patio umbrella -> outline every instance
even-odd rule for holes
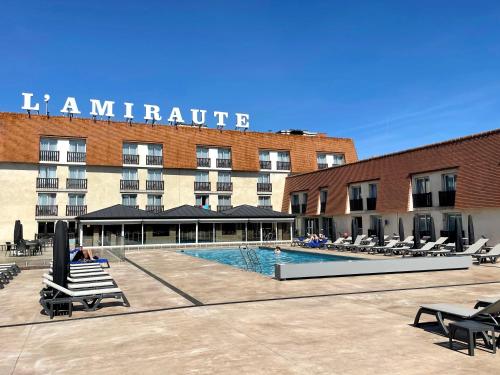
[[[69,243],[67,223],[59,220],[56,224],[53,246],[53,282],[63,287],[67,287],[67,278],[69,275]]]
[[[353,218],[351,224],[351,233],[352,241],[354,241],[358,233],[358,229],[357,222],[355,218]]]
[[[335,220],[332,220],[332,227],[331,240],[333,243],[336,239],[337,241],[337,231],[336,224]]]
[[[473,222],[472,215],[468,215],[468,242],[469,244],[473,244],[475,241],[474,227]]]
[[[382,220],[382,218],[378,218],[377,223],[377,228],[378,244],[379,246],[383,246],[385,245],[384,234],[384,226]]]
[[[455,242],[455,251],[458,252],[463,252],[463,244],[462,229],[462,225],[461,221],[459,217],[458,216],[455,220],[455,227],[456,231]]]
[[[23,241],[24,237],[23,232],[23,225],[21,222],[20,227],[20,241]]]
[[[15,222],[13,238],[13,242],[16,244],[18,244],[20,242],[21,238],[21,225],[20,220],[16,220]]]
[[[405,237],[404,234],[404,229],[403,220],[401,216],[399,219],[399,240],[402,241],[403,241]]]
[[[436,242],[436,236],[435,225],[433,217],[431,215],[430,220],[430,241],[432,242]]]
[[[420,243],[421,239],[420,234],[420,220],[418,216],[416,215],[415,214],[413,222],[414,240],[414,244],[413,248],[415,249],[419,249],[421,244]]]

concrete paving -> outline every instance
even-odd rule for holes
[[[131,308],[115,305],[107,306],[95,312],[75,311],[73,317],[56,317],[53,321],[40,314],[39,295],[43,270],[25,270],[0,292],[0,334],[3,344],[0,348],[0,374],[100,373],[113,374],[237,374],[448,374],[497,373],[500,365],[500,356],[478,349],[475,357],[468,357],[465,345],[458,351],[448,350],[447,339],[438,332],[411,326],[419,304],[437,302],[462,303],[472,307],[477,297],[500,295],[500,265],[475,266],[469,270],[404,274],[280,281],[258,274],[192,257],[174,251],[153,250],[126,254],[132,263],[113,263],[110,272],[131,303]]]

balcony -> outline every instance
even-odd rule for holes
[[[217,182],[217,191],[233,191],[233,186],[232,182]]]
[[[325,213],[326,211],[326,202],[320,202],[320,213]]]
[[[209,158],[197,158],[197,166],[200,167],[210,167],[211,165],[211,159]]]
[[[272,205],[258,205],[257,207],[259,208],[272,210],[273,209]]]
[[[58,214],[58,206],[56,205],[36,205],[36,216],[57,216]]]
[[[233,206],[231,205],[218,205],[217,208],[217,212],[222,212],[233,208]]]
[[[328,164],[326,163],[318,163],[318,169],[323,169],[328,168]]]
[[[67,205],[66,208],[66,216],[72,216],[76,217],[78,216],[85,215],[87,212],[87,206],[85,205]]]
[[[220,158],[216,159],[216,167],[219,168],[231,168],[232,162],[231,164],[231,159],[218,159]]]
[[[79,179],[67,178],[66,181],[66,188],[69,189],[82,190],[86,190],[87,188],[87,179]]]
[[[139,190],[139,180],[120,180],[120,190]]]
[[[261,160],[259,161],[260,163],[260,169],[265,169],[270,170],[272,168],[271,161],[265,161]]]
[[[362,211],[363,209],[363,199],[361,198],[357,199],[350,199],[350,211]]]
[[[257,183],[257,192],[272,192],[272,183]]]
[[[146,211],[151,212],[158,213],[164,211],[164,206],[162,205],[146,205]]]
[[[444,207],[451,207],[455,205],[455,198],[456,192],[457,191],[454,190],[450,191],[439,191],[439,206]]]
[[[159,165],[159,166],[163,165],[163,157],[161,156],[157,156],[147,155],[146,158],[146,164],[154,166],[155,165]]]
[[[39,189],[58,189],[58,178],[42,178],[38,177],[36,181],[36,188]]]
[[[85,163],[86,161],[86,153],[84,152],[67,152],[67,160],[68,162]]]
[[[300,214],[301,212],[300,208],[300,204],[292,204],[291,207],[291,213],[294,214]]]
[[[433,206],[432,201],[432,193],[416,193],[418,194],[413,194],[413,205],[415,208],[424,207],[431,207]]]
[[[139,163],[139,155],[125,154],[123,154],[123,164],[136,165],[140,164]]]
[[[146,183],[146,190],[164,191],[164,181],[156,180],[147,180]]]
[[[376,210],[376,208],[377,198],[375,197],[373,198],[367,198],[366,200],[367,206],[367,210]]]
[[[291,163],[289,162],[278,161],[277,164],[277,170],[291,170]]]
[[[194,185],[194,190],[197,191],[210,191],[211,189],[211,183],[209,182],[196,182],[195,180]]]
[[[40,161],[45,161],[58,162],[59,160],[59,151],[45,151],[43,150],[39,152],[39,157]]]

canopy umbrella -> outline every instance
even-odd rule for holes
[[[430,228],[430,241],[432,242],[436,242],[436,236],[435,225],[433,217],[431,215],[430,220],[430,224],[429,222]]]
[[[474,227],[473,222],[472,215],[468,215],[468,241],[469,245],[474,243],[475,241]]]
[[[336,239],[337,241],[337,231],[336,224],[335,220],[332,220],[332,226],[331,230],[332,230],[331,236],[331,240],[333,243]]]
[[[403,241],[405,237],[404,234],[404,230],[403,219],[401,216],[399,219],[399,240],[402,241]]]
[[[382,220],[382,218],[378,218],[377,223],[377,228],[378,244],[379,246],[383,246],[385,245],[384,234],[384,226]]]
[[[23,229],[23,225],[21,222],[20,227],[20,241],[23,241],[24,239]]]
[[[22,238],[21,229],[21,225],[20,220],[16,220],[15,222],[13,238],[13,242],[16,244],[18,244]]]
[[[353,218],[351,224],[351,234],[352,240],[353,242],[358,234],[358,227],[357,222],[355,218]]]
[[[67,223],[59,220],[56,224],[53,246],[53,282],[63,287],[67,287],[67,278],[69,275],[70,262],[69,257],[70,257],[69,248],[69,241]]]
[[[421,241],[420,232],[420,220],[417,214],[416,216],[415,214],[413,222],[414,240],[414,244],[413,248],[415,249],[419,249],[421,244],[420,241]]]
[[[461,217],[456,217],[455,220],[455,228],[456,232],[455,239],[455,251],[458,252],[463,252],[463,245],[462,226]]]

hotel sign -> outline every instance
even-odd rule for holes
[[[110,119],[115,117],[115,102],[110,100],[90,99],[91,107],[90,115],[94,117],[101,116]],[[163,117],[160,113],[161,109],[158,105],[144,104],[144,119],[146,122],[151,121],[152,123],[161,121]],[[60,111],[62,114],[70,116],[81,114],[75,97],[67,97]],[[191,115],[191,124],[201,126],[206,125],[207,110],[199,109],[190,109]],[[40,111],[40,103],[33,101],[33,93],[22,93],[23,99],[23,104],[22,109],[28,111]],[[235,113],[235,128],[248,130],[250,115],[245,113]],[[179,107],[172,107],[167,122],[175,124],[185,124],[185,120]],[[213,116],[216,121],[216,127],[221,128],[226,127],[226,122],[229,117],[229,113],[222,111],[214,111]],[[134,103],[124,102],[123,105],[124,113],[124,117],[126,121],[132,122],[134,118]],[[50,98],[50,94],[44,94],[44,101],[47,107]]]

